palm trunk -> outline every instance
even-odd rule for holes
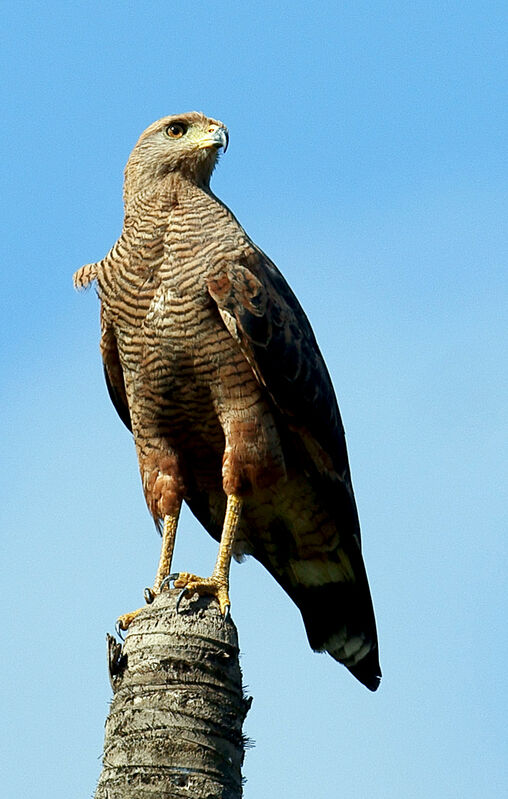
[[[231,620],[223,620],[216,602],[205,597],[183,602],[177,614],[175,605],[178,591],[167,591],[155,598],[154,603],[142,611],[131,624],[123,648],[108,636],[110,674],[114,695],[106,725],[102,771],[94,799],[240,799],[242,792],[241,768],[245,752],[242,725],[251,702],[243,695],[236,628]]]

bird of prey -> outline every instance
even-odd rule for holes
[[[73,278],[78,289],[96,281],[101,305],[101,349],[108,392],[121,419],[133,433],[147,505],[163,536],[161,559],[149,601],[168,584],[178,518],[183,500],[220,547],[212,575],[206,579],[186,572],[170,576],[187,597],[196,593],[215,595],[224,616],[229,608],[229,570],[232,556],[252,555],[269,571],[300,609],[312,649],[328,652],[372,691],[380,682],[376,625],[361,549],[359,525],[341,419],[331,380],[307,317],[283,276],[269,258],[252,242],[231,211],[212,193],[209,183],[220,150],[228,148],[228,130],[221,122],[194,112],[162,118],[143,131],[128,160],[125,171],[124,194],[125,217],[122,235],[102,261],[82,267]],[[127,628],[136,612],[120,617],[120,627]]]

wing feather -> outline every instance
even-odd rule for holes
[[[132,432],[132,426],[125,385],[124,377],[119,355],[116,339],[113,329],[105,324],[104,315],[102,311],[102,325],[101,352],[107,389],[111,400],[120,418],[128,429]]]
[[[208,289],[217,306],[227,328],[240,345],[260,384],[265,387],[273,403],[283,415],[288,426],[299,433],[304,444],[320,472],[350,483],[350,475],[343,427],[337,402],[329,374],[309,321],[291,288],[274,264],[257,248],[253,248],[241,262],[223,261],[208,279]]]

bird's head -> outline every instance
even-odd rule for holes
[[[124,197],[126,202],[142,190],[155,188],[160,180],[170,173],[178,173],[200,186],[207,187],[218,156],[219,148],[226,150],[228,145],[228,130],[221,122],[197,112],[184,113],[186,114],[168,116],[156,121],[143,132],[135,146],[128,160],[125,171]]]

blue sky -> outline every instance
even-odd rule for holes
[[[133,444],[106,396],[98,350],[98,304],[94,293],[74,294],[70,276],[83,263],[102,258],[122,229],[122,169],[139,133],[158,116],[196,109],[223,120],[230,129],[230,148],[213,177],[213,188],[290,280],[313,324],[334,381],[344,419],[378,623],[384,681],[373,696],[332,660],[309,651],[298,611],[260,566],[252,561],[232,568],[232,601],[241,643],[244,678],[254,699],[244,730],[257,744],[245,757],[246,799],[276,796],[365,799],[470,799],[508,792],[506,722],[507,398],[507,17],[504,3],[415,2],[293,3],[187,3],[175,2],[29,3],[5,4],[2,13],[2,113],[1,154],[3,242],[2,379],[4,469],[1,486],[3,607],[2,750],[4,794],[38,799],[92,795],[99,772],[104,722],[111,693],[105,666],[105,637],[119,614],[138,606],[157,564],[159,543],[142,499]],[[181,522],[174,567],[209,573],[216,547],[187,513]]]

